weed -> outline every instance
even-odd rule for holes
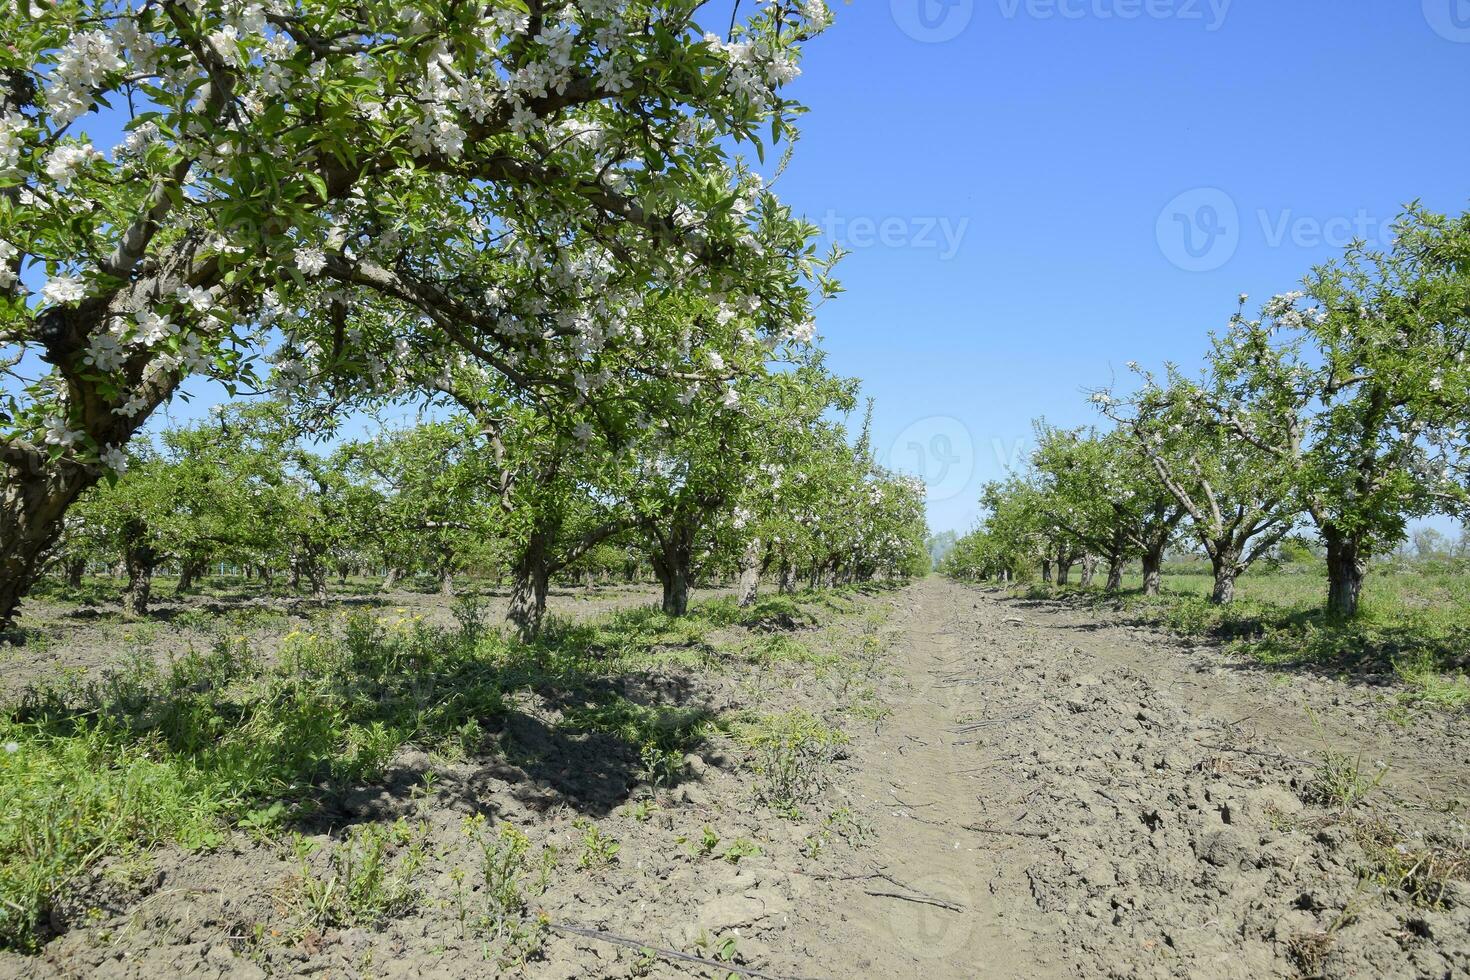
[[[1355,838],[1372,863],[1372,873],[1381,884],[1404,893],[1413,904],[1429,907],[1443,906],[1449,893],[1452,881],[1470,879],[1470,839],[1409,839],[1380,821],[1364,821],[1355,825]]]
[[[731,864],[738,864],[742,858],[756,856],[762,853],[760,847],[750,840],[743,838],[739,838],[731,843],[721,855],[722,859]]]
[[[1389,768],[1380,761],[1373,776],[1365,775],[1361,750],[1355,757],[1337,751],[1330,746],[1330,737],[1310,707],[1305,707],[1306,714],[1318,736],[1324,743],[1319,766],[1306,787],[1305,797],[1307,801],[1336,809],[1341,815],[1350,811],[1378,786],[1386,775]]]
[[[834,838],[840,838],[849,842],[854,846],[860,846],[869,840],[874,834],[873,827],[861,820],[846,806],[834,810],[825,818],[821,827],[803,840],[801,846],[802,853],[808,858],[815,860]]]
[[[370,824],[354,828],[346,839],[333,849],[326,870],[321,874],[314,873],[306,860],[302,862],[294,906],[310,929],[377,924],[409,910],[419,898],[410,881],[423,863],[424,851],[422,833],[413,831],[402,821],[389,830]],[[404,852],[393,859],[392,853],[396,843]]]
[[[1333,936],[1326,932],[1297,933],[1290,937],[1286,944],[1286,954],[1303,978],[1320,977],[1328,955],[1335,941]]]
[[[1442,673],[1431,656],[1422,652],[1417,656],[1400,660],[1394,663],[1395,673],[1407,688],[1399,696],[1404,703],[1456,711],[1470,707],[1470,683],[1463,671],[1452,674]]]
[[[1342,813],[1350,811],[1381,783],[1387,772],[1387,767],[1381,764],[1372,776],[1365,775],[1362,754],[1352,756],[1326,748],[1322,754],[1322,760],[1307,787],[1308,801],[1333,808]]]
[[[263,841],[278,832],[288,810],[285,804],[279,800],[273,802],[268,806],[250,810],[239,818],[236,825],[257,841]]]
[[[488,831],[484,814],[464,820],[463,830],[480,852],[481,886],[474,890],[479,904],[472,910],[465,889],[465,873],[457,867],[450,877],[455,887],[455,902],[462,933],[468,928],[499,946],[499,957],[503,966],[519,965],[539,955],[545,943],[548,927],[544,917],[529,917],[525,878],[531,868],[530,852],[531,842],[523,832],[509,823],[503,823],[493,834]],[[543,848],[537,861],[538,876],[531,888],[537,895],[545,893],[555,859],[554,849]]]
[[[793,814],[800,804],[812,801],[825,789],[831,764],[837,757],[840,747],[846,743],[846,736],[805,712],[796,711],[785,715],[762,717],[736,727],[736,737],[752,747],[756,753],[755,770],[760,778],[755,790],[756,802]]]
[[[585,818],[579,818],[573,822],[573,826],[583,831],[582,849],[578,859],[578,866],[586,870],[601,870],[609,867],[616,862],[621,845],[614,839],[604,833],[596,824]]]
[[[713,854],[717,848],[721,838],[710,825],[703,825],[700,837],[697,841],[690,841],[685,837],[678,838],[678,842],[682,844],[691,844],[690,853],[692,857],[705,857]]]

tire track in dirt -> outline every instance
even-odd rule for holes
[[[1408,806],[1387,786],[1349,819],[1310,802],[1314,741],[1325,731],[1357,734],[1343,748],[1383,746],[1361,719],[1362,707],[1345,688],[1325,698],[1317,723],[1307,718],[1291,690],[1274,690],[1271,680],[1194,663],[1166,641],[1149,647],[1127,630],[1052,607],[1027,605],[931,577],[906,591],[907,607],[894,617],[892,716],[852,750],[851,807],[874,823],[878,841],[812,893],[809,913],[788,938],[804,952],[802,976],[1045,977],[1449,976],[1470,974],[1470,888],[1452,881],[1440,907],[1423,907],[1372,874],[1377,858],[1356,830],[1358,819],[1382,822],[1412,846],[1465,834],[1453,807],[1436,809],[1422,801],[1437,792],[1467,785],[1463,742],[1421,745],[1404,738],[1392,746],[1419,798]],[[1254,740],[1238,718],[1246,712],[1270,741]],[[1412,775],[1435,770],[1432,788]]]
[[[876,737],[861,739],[852,753],[851,806],[874,824],[876,844],[858,853],[867,866],[851,869],[849,878],[827,882],[827,898],[833,910],[824,950],[802,973],[823,976],[923,976],[928,978],[1027,977],[1054,975],[1058,970],[1047,953],[1047,936],[1035,933],[1026,904],[1017,906],[1015,893],[1027,887],[1021,869],[1044,855],[1044,842],[1023,836],[989,835],[963,829],[987,818],[1003,826],[1025,818],[1025,784],[1006,775],[985,778],[984,758],[974,751],[975,737],[965,724],[979,713],[1005,710],[953,674],[973,660],[974,621],[946,585],[931,580],[912,587],[905,595],[909,602],[893,619],[895,681],[887,699],[893,711]]]

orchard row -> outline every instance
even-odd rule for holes
[[[165,431],[158,447],[136,447],[126,474],[92,489],[70,510],[50,567],[77,584],[88,567],[115,570],[126,578],[123,605],[131,616],[146,613],[156,570],[173,571],[180,595],[189,592],[207,570],[226,566],[261,580],[268,589],[327,597],[330,577],[369,572],[382,575],[384,591],[408,575],[431,575],[450,593],[456,576],[466,572],[511,581],[510,621],[525,636],[540,630],[553,577],[658,578],[666,614],[683,615],[695,581],[737,579],[741,604],[752,603],[762,576],[781,590],[910,575],[927,569],[922,486],[878,468],[868,454],[866,431],[854,447],[842,426],[819,418],[809,392],[823,387],[811,377],[772,378],[764,397],[751,396],[739,414],[714,405],[704,418],[692,411],[674,430],[654,429],[628,444],[614,444],[598,434],[557,431],[546,419],[527,413],[516,419],[460,412],[323,451],[302,443],[300,425],[279,402],[223,409],[197,425]]]
[[[1409,521],[1437,514],[1465,518],[1470,491],[1470,214],[1450,219],[1413,206],[1401,219],[1390,251],[1351,246],[1342,259],[1313,270],[1298,290],[1271,298],[1254,318],[1246,315],[1246,295],[1225,330],[1211,336],[1204,370],[1195,376],[1171,364],[1158,374],[1130,363],[1140,383],[1133,392],[1096,391],[1090,397],[1111,428],[1063,429],[1037,422],[1038,447],[1025,471],[983,489],[987,518],[947,556],[946,570],[959,577],[1007,579],[1041,566],[1048,579],[1054,566],[1062,582],[1076,563],[1100,558],[1107,565],[1107,588],[1119,589],[1125,562],[1142,560],[1145,593],[1156,594],[1165,551],[1179,544],[1205,553],[1213,566],[1213,602],[1230,603],[1238,576],[1292,533],[1314,531],[1325,548],[1328,574],[1327,609],[1336,616],[1354,616],[1369,563],[1404,539]]]
[[[802,110],[780,92],[800,71],[801,48],[831,20],[823,0],[779,1],[730,13],[687,0],[576,0],[572,3],[252,0],[69,1],[5,7],[0,22],[0,580],[0,625],[8,624],[63,536],[85,538],[97,521],[67,518],[80,499],[90,512],[170,467],[246,465],[227,454],[230,439],[285,440],[249,413],[226,412],[219,427],[175,434],[159,454],[136,449],[137,434],[160,407],[202,385],[276,398],[292,426],[313,437],[385,407],[450,405],[464,417],[385,440],[383,448],[315,457],[281,441],[280,474],[249,478],[245,486],[295,486],[297,518],[343,507],[336,490],[397,496],[366,458],[415,451],[465,429],[449,456],[492,475],[445,472],[491,498],[475,519],[492,522],[524,586],[519,616],[536,619],[547,575],[597,543],[641,528],[676,609],[698,555],[731,553],[704,538],[749,509],[748,528],[776,521],[759,550],[794,568],[830,564],[837,537],[808,546],[804,512],[758,498],[763,487],[795,493],[801,466],[778,445],[785,436],[843,456],[844,476],[808,472],[810,486],[836,481],[824,506],[901,493],[813,420],[836,402],[812,346],[815,306],[839,291],[813,225],[794,216],[771,189]],[[329,557],[336,532],[319,528],[278,549],[312,577]],[[156,554],[177,534],[163,515],[146,532]],[[440,556],[379,557],[379,563],[457,562],[461,545]],[[223,508],[235,492],[221,476],[210,499]],[[88,490],[129,470],[124,482],[90,499]],[[844,568],[886,562],[859,550]],[[296,517],[269,528],[272,536],[293,533]],[[111,150],[93,141],[120,132]]]

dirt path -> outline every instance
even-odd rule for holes
[[[1201,652],[1052,604],[1025,603],[931,578],[909,589],[906,611],[894,617],[894,714],[852,754],[851,807],[874,822],[878,838],[840,875],[818,881],[809,913],[788,935],[790,952],[807,954],[791,971],[802,976],[1042,977],[1047,976],[1451,976],[1470,972],[1470,890],[1452,881],[1438,908],[1408,901],[1361,826],[1381,827],[1391,854],[1406,856],[1440,834],[1464,846],[1463,809],[1470,781],[1464,739],[1453,726],[1427,720],[1417,738],[1378,719],[1369,694],[1336,682],[1300,678],[1290,684],[1231,666],[1219,651]],[[1330,807],[1304,804],[1325,745],[1354,758],[1388,758],[1391,774],[1347,820]]]
[[[882,724],[880,736],[862,741],[852,757],[852,806],[873,819],[877,842],[861,854],[872,869],[848,872],[875,876],[826,883],[837,918],[825,940],[836,961],[805,972],[825,976],[1023,977],[1052,975],[1061,969],[1014,896],[1025,893],[1024,867],[1041,856],[1044,847],[1039,839],[978,834],[963,828],[992,817],[999,826],[1012,826],[1025,812],[1025,786],[1015,779],[976,781],[985,766],[974,750],[975,738],[957,729],[976,714],[975,689],[944,680],[974,656],[971,620],[961,615],[967,608],[952,586],[931,579],[909,590],[907,606],[893,620],[896,681],[891,699],[894,714]],[[982,785],[989,789],[987,805],[980,802]]]

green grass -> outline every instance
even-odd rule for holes
[[[1278,569],[1253,570],[1239,578],[1235,602],[1223,607],[1210,605],[1211,576],[1194,568],[1164,570],[1162,596],[1143,597],[1138,575],[1124,576],[1124,593],[1113,597],[1096,588],[1084,593],[1074,586],[1069,590],[1074,596],[1100,604],[1116,603],[1150,621],[1186,635],[1206,635],[1226,640],[1264,665],[1283,669],[1308,668],[1345,672],[1394,672],[1418,689],[1420,701],[1454,708],[1470,702],[1462,672],[1470,661],[1470,575],[1448,571],[1374,568],[1365,580],[1359,616],[1347,622],[1325,614],[1326,577],[1320,567],[1288,565]],[[1055,594],[1039,586],[1030,586],[1032,596]]]
[[[49,905],[69,882],[101,859],[169,840],[201,849],[221,844],[231,824],[251,819],[270,800],[307,810],[322,787],[375,778],[399,748],[411,742],[431,748],[450,743],[465,723],[504,711],[501,677],[506,648],[498,643],[465,644],[459,634],[412,623],[390,628],[356,615],[334,635],[290,634],[275,665],[263,664],[241,642],[221,641],[209,653],[192,653],[161,667],[143,658],[99,678],[32,689],[0,717],[0,944],[29,948]]]

